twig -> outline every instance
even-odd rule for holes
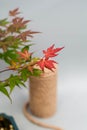
[[[7,68],[9,69],[0,70],[0,73],[7,71],[14,70],[14,69]]]

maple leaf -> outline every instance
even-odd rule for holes
[[[31,37],[32,39],[33,35],[32,34],[38,33],[40,32],[36,32],[34,31],[29,30],[24,32],[23,32],[19,35],[16,37],[22,39],[24,41],[28,40],[27,39],[27,37]]]
[[[45,58],[48,59],[48,58],[57,56],[59,54],[57,52],[61,51],[64,47],[58,48],[54,48],[54,44],[46,50],[43,50],[44,55],[45,53]]]
[[[39,66],[43,72],[45,67],[51,70],[52,72],[54,68],[55,70],[55,65],[53,64],[58,63],[53,60],[50,60],[43,58],[38,62],[37,61],[37,65],[39,65]]]
[[[11,10],[9,12],[10,17],[11,16],[15,16],[20,13],[19,10],[19,8],[15,8],[17,9]]]
[[[24,52],[17,52],[20,56],[22,59],[29,60],[31,55],[33,54],[31,53],[30,53],[26,50],[22,51]]]
[[[13,24],[13,26],[17,28],[21,28],[25,27],[27,23],[31,21],[32,20],[24,20],[26,21],[23,20],[24,18],[17,17],[12,20]]]

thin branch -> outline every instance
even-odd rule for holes
[[[33,62],[35,63],[30,63],[19,67],[19,69],[26,68],[30,65],[30,66],[34,66],[37,62]],[[6,69],[0,70],[0,73],[3,73],[4,72],[13,70],[17,71],[17,69],[13,68],[8,68]]]
[[[15,69],[6,68],[8,69],[1,70],[0,73],[7,71],[13,70]]]

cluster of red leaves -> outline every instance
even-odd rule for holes
[[[57,56],[59,51],[60,51],[65,47],[58,48],[54,48],[54,44],[46,50],[43,50],[44,57],[37,63],[42,70],[43,70],[43,72],[45,67],[51,70],[52,72],[54,68],[55,70],[55,65],[53,64],[58,63],[53,60],[48,59],[56,56]]]

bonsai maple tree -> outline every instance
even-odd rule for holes
[[[60,51],[65,47],[55,48],[53,43],[47,50],[43,50],[43,57],[33,57],[33,52],[30,52],[30,46],[32,46],[31,41],[30,43],[30,38],[33,38],[33,35],[40,32],[29,30],[26,29],[28,28],[27,26],[30,21],[31,20],[24,20],[24,17],[20,17],[20,13],[18,8],[15,9],[10,11],[9,12],[9,18],[1,19],[0,22],[0,59],[6,62],[7,63],[7,67],[3,70],[0,70],[0,74],[3,74],[3,72],[13,70],[13,73],[7,78],[3,80],[0,80],[0,92],[4,93],[10,99],[11,99],[10,96],[11,93],[15,87],[16,86],[25,86],[25,82],[29,79],[29,76],[40,76],[42,72],[43,74],[44,72],[44,68],[49,68],[52,72],[54,68],[55,70],[55,65],[53,64],[58,63],[51,58],[57,56],[59,51]],[[40,69],[35,68],[35,66],[39,66]],[[8,89],[9,87],[10,91]],[[17,73],[14,73],[15,72]]]

